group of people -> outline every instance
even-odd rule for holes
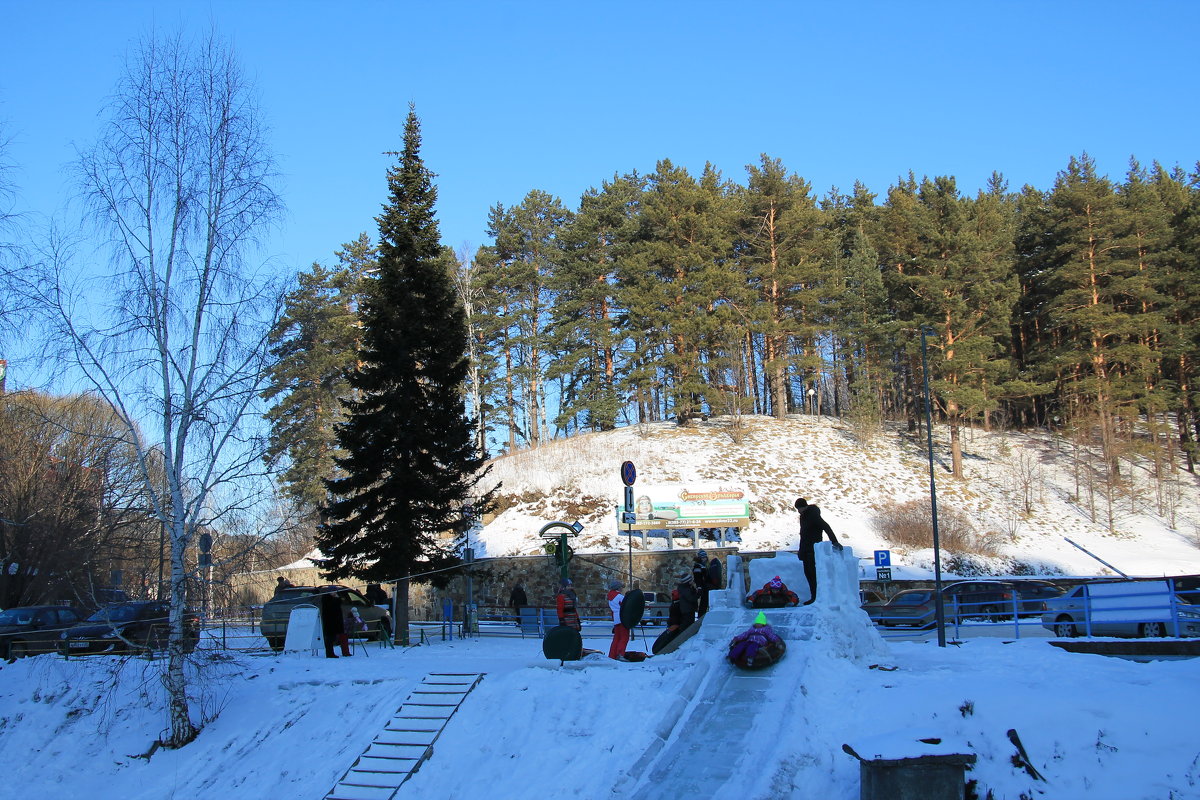
[[[654,645],[656,651],[708,613],[710,591],[723,588],[723,571],[719,559],[709,559],[706,550],[699,550],[691,567],[678,575],[676,587],[672,590],[665,632]],[[815,565],[815,546],[827,535],[836,551],[843,549],[830,525],[822,517],[819,508],[802,497],[793,504],[800,518],[800,539],[798,553],[809,588],[809,599],[802,604],[811,604],[817,597],[817,577]],[[759,652],[782,652],[779,638],[770,628],[763,614],[759,614],[752,628],[735,638],[731,645],[730,661],[753,661]],[[618,661],[625,656],[631,630],[622,623],[621,609],[625,599],[625,584],[618,578],[606,583],[606,599],[612,618],[612,638],[608,656]],[[777,607],[800,604],[799,597],[777,576],[746,598],[754,607]],[[577,594],[570,579],[563,579],[558,585],[555,596],[558,624],[581,631]],[[519,582],[512,589],[509,602],[519,621],[522,607],[528,605],[528,596]]]

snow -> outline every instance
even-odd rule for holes
[[[743,535],[743,551],[791,551],[750,561],[749,587],[733,572],[698,633],[676,651],[637,663],[614,662],[601,655],[566,664],[544,659],[538,637],[520,638],[515,623],[501,636],[431,641],[409,648],[357,647],[353,658],[331,660],[305,653],[272,654],[250,629],[231,651],[208,643],[195,654],[191,709],[202,730],[196,740],[178,751],[152,748],[167,725],[162,660],[40,656],[0,665],[0,757],[8,775],[0,795],[131,799],[323,798],[428,673],[486,672],[434,745],[432,756],[401,789],[397,798],[622,798],[737,797],[752,800],[858,799],[860,764],[842,745],[869,759],[963,752],[978,756],[967,776],[980,796],[1152,800],[1200,798],[1200,749],[1186,727],[1200,702],[1200,660],[1137,661],[1067,652],[1048,643],[1047,632],[1001,626],[947,631],[950,645],[939,649],[929,636],[883,640],[857,606],[856,584],[874,549],[892,549],[895,577],[928,577],[933,555],[891,546],[874,530],[873,515],[887,504],[927,496],[926,462],[911,442],[893,430],[863,448],[838,421],[796,416],[786,420],[745,419],[742,445],[733,443],[730,420],[712,420],[688,430],[656,424],[579,437],[497,460],[493,476],[514,499],[474,543],[482,556],[535,552],[541,526],[579,514],[588,528],[575,544],[579,551],[624,550],[627,542],[613,531],[612,508],[621,500],[620,462],[635,461],[640,483],[742,486],[753,500],[756,520]],[[1129,574],[1150,576],[1200,573],[1200,496],[1191,475],[1160,497],[1142,466],[1128,468],[1130,484],[1114,509],[1113,530],[1076,495],[1069,449],[1047,434],[987,434],[976,430],[966,435],[967,481],[953,482],[939,469],[939,504],[962,512],[999,547],[995,570],[1038,564],[1047,574],[1110,575],[1100,563],[1064,541],[1068,537]],[[847,550],[837,557],[827,543],[818,546],[819,598],[811,607],[767,611],[769,623],[789,642],[786,658],[764,672],[741,673],[723,660],[727,641],[754,617],[738,600],[776,574],[806,598],[796,547],[796,495],[818,503]],[[1044,783],[1017,767],[1007,730],[1016,729]],[[607,653],[609,630],[586,625],[584,646]],[[1031,514],[1019,514],[1021,463],[1035,502]],[[656,629],[639,630],[629,648],[648,651]]]
[[[819,506],[840,540],[866,557],[861,577],[873,577],[871,553],[879,548],[892,550],[892,575],[896,580],[932,577],[932,549],[906,549],[884,539],[874,521],[880,510],[909,500],[929,500],[928,458],[902,429],[891,425],[863,444],[848,423],[829,417],[794,415],[782,420],[758,416],[714,418],[682,428],[671,422],[636,425],[601,433],[576,436],[496,459],[488,481],[502,484],[501,494],[517,499],[486,525],[479,541],[472,541],[478,557],[536,554],[543,543],[535,534],[548,520],[583,521],[586,530],[571,544],[578,552],[625,551],[629,542],[616,531],[614,511],[624,496],[619,467],[624,459],[636,463],[638,494],[647,486],[695,484],[745,489],[755,514],[739,545],[743,551],[796,550],[799,536],[793,502],[800,495]],[[1200,487],[1195,476],[1182,472],[1177,480],[1154,481],[1152,463],[1122,463],[1125,483],[1113,497],[1111,511],[1101,486],[1086,487],[1086,472],[1076,466],[1092,456],[1047,431],[995,432],[968,429],[963,432],[965,479],[958,482],[949,475],[945,428],[937,428],[935,441],[938,514],[958,511],[999,555],[975,559],[991,574],[1092,576],[1116,574],[1097,558],[1132,576],[1200,574]],[[666,549],[665,539],[647,539],[649,549]],[[969,577],[944,568],[944,576]],[[1066,539],[1094,553],[1091,557]]]
[[[166,726],[160,660],[37,656],[0,667],[0,754],[13,795],[138,799],[322,798],[425,676],[440,671],[487,673],[434,743],[432,756],[398,792],[399,798],[676,798],[681,796],[853,800],[859,797],[859,762],[841,750],[847,743],[866,759],[967,751],[979,758],[966,777],[998,800],[1037,797],[1133,800],[1200,798],[1200,750],[1184,727],[1200,701],[1200,662],[1191,659],[1142,662],[1064,652],[1041,638],[971,638],[942,649],[928,642],[888,642],[879,637],[856,604],[856,555],[848,548],[838,556],[826,543],[818,546],[819,599],[811,606],[767,611],[769,622],[789,643],[786,657],[768,670],[747,674],[723,662],[725,643],[757,613],[740,605],[741,586],[715,594],[701,630],[675,652],[636,663],[615,662],[599,655],[564,664],[543,658],[539,638],[489,637],[432,641],[412,648],[359,647],[352,658],[201,650],[202,676],[194,682],[193,711],[206,722],[198,738],[183,749],[149,751]],[[1014,765],[1007,730],[1016,728],[1044,784]],[[794,554],[757,560],[752,583],[769,569],[797,581]],[[585,647],[606,651],[608,638],[601,625],[585,633]],[[650,640],[641,630],[630,648],[650,651]]]

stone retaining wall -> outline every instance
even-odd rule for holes
[[[607,581],[615,577],[625,582],[627,587],[670,594],[681,572],[690,570],[697,552],[694,548],[661,551],[592,553],[577,554],[570,562],[569,571],[583,613],[605,613]],[[560,574],[558,566],[550,556],[515,556],[484,559],[476,562],[472,575],[473,600],[481,610],[508,607],[510,592],[515,584],[522,583],[531,606],[552,606]],[[310,585],[326,583],[315,568],[251,573],[237,576],[234,587],[236,602],[242,605],[260,605],[271,598],[279,575],[297,585]],[[441,619],[443,598],[449,597],[454,605],[456,618],[460,618],[462,605],[466,602],[466,579],[459,575],[443,590],[427,584],[414,584],[410,592],[410,614],[412,619]],[[720,559],[724,571],[728,555],[738,553],[742,558],[744,578],[748,579],[748,562],[754,558],[773,556],[774,552],[748,553],[733,547],[704,547],[708,557]],[[361,591],[366,587],[359,581],[343,581],[344,585]],[[631,561],[633,580],[629,580]]]

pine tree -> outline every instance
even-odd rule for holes
[[[1143,330],[1140,296],[1145,287],[1138,278],[1139,265],[1126,235],[1131,226],[1110,179],[1097,173],[1095,163],[1086,155],[1071,159],[1067,169],[1060,173],[1049,199],[1049,233],[1053,270],[1047,277],[1051,283],[1053,298],[1047,303],[1050,322],[1062,332],[1055,343],[1054,356],[1070,400],[1083,416],[1094,418],[1099,431],[1106,470],[1106,485],[1111,486],[1120,472],[1116,419],[1131,405],[1136,405],[1137,388],[1131,381],[1145,348],[1136,341]]]
[[[821,293],[825,285],[821,278],[828,253],[823,227],[824,216],[810,196],[810,185],[794,174],[788,174],[781,162],[762,154],[759,166],[748,165],[748,185],[744,197],[745,214],[741,222],[743,243],[739,248],[739,259],[758,298],[750,305],[756,333],[761,334],[763,343],[763,370],[771,414],[781,419],[789,412],[788,389],[790,368],[794,365],[812,374],[819,370],[822,361],[816,354],[817,324],[821,317]],[[803,358],[794,357],[792,353],[797,337]]]
[[[556,296],[551,331],[555,341],[555,358],[547,374],[550,379],[561,378],[565,384],[558,424],[568,428],[571,424],[596,430],[613,430],[622,407],[617,385],[621,368],[617,354],[627,335],[615,322],[621,310],[616,297],[617,266],[629,245],[644,180],[635,173],[603,182],[601,190],[589,189],[581,198],[579,210],[560,237],[563,248],[561,266],[551,279]]]
[[[517,390],[516,400],[521,404],[521,414],[511,420],[531,446],[538,446],[546,426],[543,377],[550,348],[548,325],[555,300],[550,277],[556,269],[561,250],[557,240],[560,231],[570,218],[570,213],[557,197],[535,190],[528,193],[519,205],[506,209],[498,205],[490,213],[488,234],[494,237],[491,285],[503,298],[504,317],[508,326],[507,341],[514,357],[506,372]]]
[[[462,389],[467,373],[465,320],[453,283],[454,257],[440,245],[434,210],[436,191],[420,155],[419,122],[410,107],[399,163],[388,171],[389,198],[378,221],[380,231],[379,270],[366,289],[359,365],[349,378],[355,397],[346,402],[347,420],[338,430],[338,444],[347,454],[336,461],[346,475],[327,483],[332,497],[316,541],[325,557],[317,563],[330,578],[355,577],[365,581],[386,581],[443,568],[455,562],[452,543],[441,535],[460,530],[465,505],[486,506],[491,496],[473,497],[483,466],[464,407]]]
[[[365,232],[336,253],[340,266],[331,270],[318,263],[298,278],[299,287],[286,296],[284,313],[271,331],[270,342],[275,360],[270,369],[270,383],[262,398],[276,401],[266,415],[271,428],[267,462],[287,461],[280,478],[285,492],[307,510],[317,510],[326,500],[325,480],[335,476],[334,458],[337,453],[334,428],[344,417],[341,400],[350,397],[348,375],[355,365],[359,333],[358,320],[359,294],[364,276],[375,266],[375,249]]]
[[[985,382],[996,383],[1006,375],[1005,350],[1000,346],[1008,333],[1008,325],[1017,290],[1011,267],[1011,226],[1003,207],[1002,182],[994,176],[992,190],[971,201],[960,198],[953,177],[924,178],[914,198],[906,188],[893,194],[904,214],[893,217],[910,233],[905,239],[893,238],[891,259],[898,267],[891,282],[914,328],[925,323],[937,330],[937,358],[930,358],[930,367],[939,376],[934,386],[948,422],[954,476],[963,477],[960,427],[965,416],[991,410]]]
[[[660,386],[669,404],[666,410],[682,422],[701,412],[725,378],[719,374],[728,366],[720,356],[728,351],[729,342],[738,339],[738,314],[730,300],[745,290],[745,281],[731,262],[735,207],[729,196],[729,187],[709,164],[699,182],[685,170],[664,159],[648,179],[648,191],[643,195],[638,229],[630,255],[619,269],[621,303],[628,309],[635,346],[635,362],[627,378],[635,392]]]

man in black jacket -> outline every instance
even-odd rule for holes
[[[810,589],[810,598],[804,602],[804,606],[812,603],[816,600],[817,584],[814,547],[827,534],[835,550],[841,551],[842,548],[829,524],[822,517],[819,508],[815,505],[810,505],[804,497],[796,500],[795,507],[800,516],[800,539],[798,555],[803,562],[803,570]]]

